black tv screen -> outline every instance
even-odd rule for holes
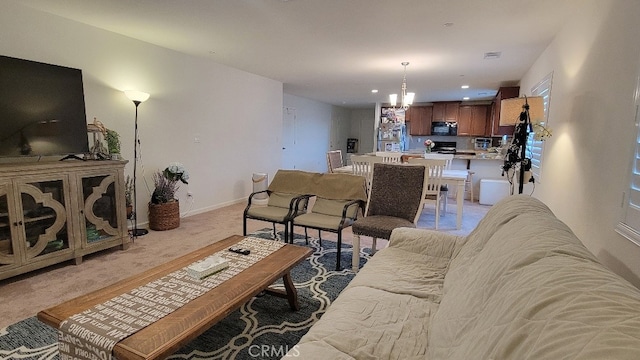
[[[0,56],[0,156],[10,157],[83,154],[88,152],[87,126],[81,70],[4,56]]]

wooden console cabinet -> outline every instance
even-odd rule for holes
[[[127,161],[85,161],[71,160],[61,161],[0,164],[0,280],[68,260],[75,260],[76,265],[81,262],[84,255],[116,246],[127,249],[131,243],[127,232],[124,184],[124,167]]]

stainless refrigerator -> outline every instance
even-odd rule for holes
[[[408,150],[408,139],[406,125],[403,123],[383,123],[379,125],[378,134],[378,151],[390,151],[403,152]]]

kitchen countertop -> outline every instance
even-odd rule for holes
[[[483,151],[463,150],[458,150],[454,156],[454,159],[467,160],[497,160],[502,161],[504,158],[500,153]],[[424,152],[411,151],[407,152],[403,152],[403,154],[412,157],[421,156]]]

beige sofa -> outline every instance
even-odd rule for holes
[[[469,237],[458,237],[434,231],[404,228],[394,230],[388,247],[378,252],[363,268],[322,317],[287,355],[305,359],[605,359],[640,359],[640,290],[601,265],[564,223],[557,219],[543,203],[531,197],[518,195],[503,200],[494,206]]]

